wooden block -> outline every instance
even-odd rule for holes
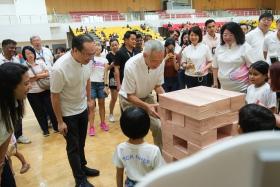
[[[174,159],[172,155],[173,154],[171,154],[167,151],[166,150],[162,150],[162,154],[164,159],[167,163],[170,163],[174,161]]]
[[[171,115],[171,111],[160,107],[158,107],[160,117],[161,121],[167,121],[167,120],[171,121],[172,117]]]
[[[188,149],[189,148],[188,150],[189,154],[193,154],[207,147],[202,147],[197,145],[190,142],[188,142],[188,147],[189,145]]]
[[[238,120],[238,112],[229,112],[231,113],[220,114],[216,116],[201,120],[192,119],[192,118],[186,116],[185,119],[185,127],[195,132],[203,132],[223,126],[234,122]]]
[[[214,116],[218,114],[225,113],[230,111],[230,97],[225,96],[217,94],[214,96],[212,96],[205,91],[199,91],[191,89],[186,89],[167,93],[159,95],[159,104],[161,108],[167,109],[180,114],[199,120],[208,118]]]
[[[229,97],[230,98],[231,108],[230,106],[231,111],[239,111],[240,108],[245,105],[245,94],[237,92],[236,92],[225,90],[214,88],[210,88],[202,86],[197,87],[191,88],[202,92],[206,92],[210,94],[216,94]]]
[[[183,127],[185,126],[184,121],[184,115],[174,112],[172,112],[172,118],[171,122],[173,125],[177,125]]]
[[[174,147],[172,154],[174,158],[176,158],[178,160],[182,159],[190,155],[189,154],[189,153],[180,147]]]

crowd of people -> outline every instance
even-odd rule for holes
[[[32,142],[22,135],[23,100],[27,98],[44,136],[50,136],[48,120],[52,126],[54,133],[60,133],[64,136],[66,143],[66,151],[75,181],[77,187],[87,187],[94,186],[87,180],[88,176],[100,176],[100,170],[88,167],[84,148],[87,135],[95,136],[96,130],[95,110],[98,102],[100,121],[99,127],[106,132],[110,130],[108,122],[115,123],[114,110],[118,97],[121,111],[120,122],[121,131],[128,137],[128,141],[118,145],[113,157],[113,163],[116,167],[116,182],[118,187],[123,186],[124,170],[126,174],[125,185],[129,187],[142,180],[147,173],[160,167],[165,164],[161,155],[162,145],[162,138],[160,115],[158,111],[158,103],[152,92],[159,94],[197,86],[205,86],[246,93],[246,105],[240,111],[239,116],[240,132],[245,133],[256,131],[277,129],[280,123],[279,117],[276,113],[278,108],[276,92],[280,92],[280,20],[277,20],[277,30],[272,33],[269,29],[274,17],[269,13],[263,13],[259,18],[259,26],[246,34],[242,26],[234,22],[225,23],[218,32],[215,21],[211,19],[205,22],[206,33],[204,34],[200,27],[194,25],[182,31],[172,30],[169,37],[164,41],[145,39],[135,31],[128,31],[123,35],[124,42],[121,48],[117,39],[113,37],[109,40],[108,50],[104,55],[102,44],[96,41],[88,34],[82,34],[73,38],[71,50],[65,53],[65,49],[57,49],[57,53],[54,57],[49,49],[42,46],[42,42],[39,36],[31,36],[30,41],[31,45],[23,47],[22,52],[23,63],[15,56],[16,42],[10,39],[4,40],[2,44],[3,51],[0,57],[0,164],[1,186],[16,186],[11,168],[10,156],[17,156],[22,163],[21,173],[25,172],[31,167],[17,148],[15,142],[26,143]],[[155,145],[148,144],[143,140],[150,128]],[[110,93],[111,97],[109,108],[109,119],[105,118],[105,101]],[[8,149],[9,144],[13,145],[14,150]]]

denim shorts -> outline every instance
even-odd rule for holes
[[[104,83],[105,82],[91,82],[91,98],[96,99],[96,98],[98,99],[102,99],[107,97],[107,95],[104,91],[105,86]]]

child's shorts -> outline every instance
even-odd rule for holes
[[[91,97],[94,99],[103,99],[107,97],[107,95],[104,91],[105,86],[104,83],[105,82],[91,82]]]
[[[125,182],[125,187],[134,187],[137,183],[137,181],[132,180],[127,177],[126,181]]]

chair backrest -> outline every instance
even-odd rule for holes
[[[258,132],[241,135],[217,144],[199,152],[187,158],[167,165],[148,174],[143,181],[138,184],[137,187],[262,187],[280,186],[279,176],[280,170],[280,132]]]

